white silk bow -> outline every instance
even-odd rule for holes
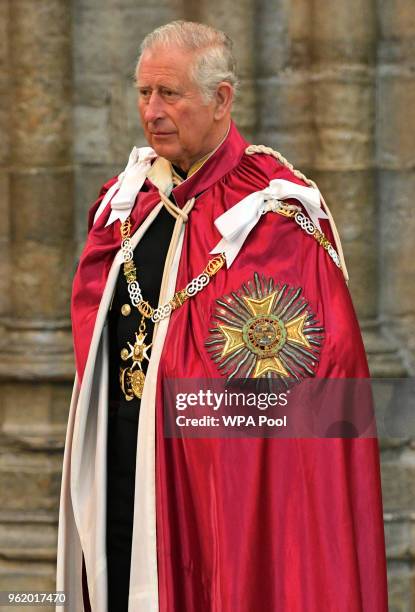
[[[105,227],[110,225],[117,220],[124,221],[129,215],[134,205],[137,195],[146,179],[146,175],[151,166],[151,161],[157,156],[154,150],[150,147],[134,147],[131,151],[127,165],[124,171],[118,176],[118,180],[108,191],[104,197],[96,214],[94,221],[97,219],[106,206],[109,201],[111,201],[111,212]]]
[[[278,201],[292,198],[298,200],[302,203],[314,225],[320,230],[319,218],[328,218],[327,214],[321,209],[320,191],[316,188],[303,186],[283,179],[275,179],[270,181],[269,186],[263,190],[251,193],[215,220],[215,225],[223,237],[217,245],[209,253],[214,254],[225,252],[227,267],[229,268],[238,254],[248,235],[258,222],[262,214],[270,210],[276,210],[272,203],[278,206]]]

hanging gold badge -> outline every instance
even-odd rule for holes
[[[142,364],[145,359],[149,360],[148,352],[153,344],[145,344],[145,339],[147,335],[145,332],[145,322],[143,317],[139,328],[139,332],[135,334],[135,341],[134,346],[128,341],[128,348],[123,348],[121,352],[121,357],[123,361],[132,360],[132,365],[125,368],[120,367],[120,385],[127,401],[131,401],[134,397],[141,399],[143,391],[145,379],[145,375],[143,371]]]

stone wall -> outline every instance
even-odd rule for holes
[[[52,590],[56,547],[56,524],[62,449],[73,365],[68,304],[70,293],[74,246],[73,223],[74,213],[72,131],[72,73],[71,12],[67,0],[17,0],[0,3],[0,104],[0,176],[1,192],[0,257],[1,261],[0,326],[0,590],[32,588]]]
[[[132,77],[140,40],[152,28],[175,18],[199,19],[224,29],[234,38],[242,88],[234,116],[243,133],[254,142],[273,146],[318,183],[334,213],[342,238],[351,278],[350,286],[363,330],[373,375],[388,378],[415,374],[415,268],[412,257],[415,226],[411,197],[415,190],[415,5],[413,0],[237,0],[139,0],[1,0],[0,15],[0,363],[0,590],[33,588],[53,590],[57,511],[61,458],[73,370],[68,303],[73,269],[85,236],[87,210],[101,183],[121,170],[133,144],[145,144],[136,114]],[[383,484],[392,612],[409,612],[415,609],[415,445],[411,439],[386,439],[382,441]]]

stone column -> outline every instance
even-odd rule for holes
[[[256,142],[270,146],[282,153],[295,166],[307,174],[312,165],[313,154],[312,111],[312,97],[310,63],[310,39],[313,28],[311,24],[311,4],[309,0],[297,0],[294,4],[281,0],[260,0],[256,16],[256,40],[257,52],[256,67],[258,98],[258,133]]]
[[[377,313],[376,225],[375,221],[376,205],[374,169],[375,75],[376,13],[374,0],[341,0],[329,4],[324,0],[313,0],[313,60],[314,100],[313,111],[315,124],[314,159],[315,176],[332,210],[339,227],[351,277],[350,285],[360,319],[374,319]]]
[[[1,136],[0,141],[0,216],[1,220],[0,227],[0,317],[8,312],[9,302],[8,280],[9,276],[9,242],[10,226],[9,203],[9,170],[10,140],[8,130],[10,119],[11,98],[10,93],[10,57],[8,31],[9,23],[9,7],[8,2],[2,2],[0,6],[0,132]],[[0,325],[0,334],[4,333]]]
[[[379,45],[378,90],[377,104],[378,114],[377,130],[378,192],[380,212],[380,261],[382,278],[380,301],[381,315],[386,329],[396,333],[407,349],[405,357],[408,369],[413,374],[415,370],[415,338],[413,332],[415,321],[415,276],[414,253],[415,217],[413,213],[415,184],[415,7],[413,0],[404,0],[389,2],[382,0],[379,5],[380,38]]]
[[[238,0],[238,2],[225,2],[221,0],[202,0],[198,2],[191,0],[185,4],[185,17],[192,20],[202,22],[225,31],[233,39],[241,92],[235,102],[233,116],[242,133],[248,140],[252,140],[255,132],[256,124],[256,91],[255,52],[257,43],[255,23],[256,21],[255,4],[254,0]]]
[[[384,333],[393,341],[398,338],[408,371],[413,375],[415,370],[415,280],[414,251],[415,217],[413,213],[415,185],[415,47],[415,5],[412,0],[379,0],[379,23],[377,121],[378,196],[380,215],[379,249],[380,253],[380,314]],[[384,441],[382,478],[386,516],[385,526],[388,556],[390,591],[390,611],[411,612],[415,607],[414,581],[415,541],[415,441],[409,439]],[[403,397],[395,409],[400,412]]]
[[[402,375],[404,370],[397,356],[396,347],[383,339],[378,328],[378,256],[377,247],[378,203],[374,168],[375,160],[375,75],[377,20],[375,0],[340,0],[329,5],[323,0],[313,0],[313,61],[314,99],[313,112],[315,124],[314,147],[314,175],[331,208],[339,228],[351,279],[350,287],[363,331],[372,373],[376,375]]]
[[[31,588],[53,590],[55,582],[55,547],[61,459],[73,371],[72,347],[69,316],[70,287],[73,270],[73,208],[71,132],[71,23],[70,4],[64,0],[14,0],[9,3],[8,35],[11,52],[8,59],[12,101],[8,125],[10,149],[8,173],[9,177],[10,259],[8,282],[9,305],[1,311],[2,333],[0,351],[0,430],[2,450],[0,461],[0,534],[2,549],[0,568],[0,590]]]

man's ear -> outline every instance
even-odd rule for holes
[[[217,120],[221,120],[229,113],[231,109],[234,96],[234,88],[230,83],[223,81],[218,84],[215,95],[216,106],[214,114],[214,118]]]

